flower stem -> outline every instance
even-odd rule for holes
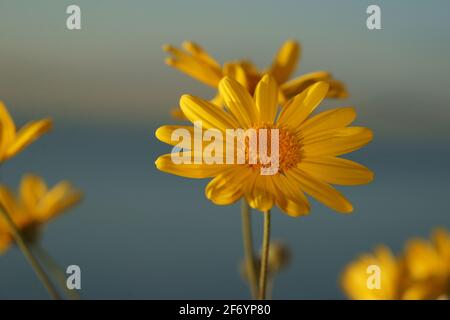
[[[61,267],[57,263],[43,247],[37,242],[33,247],[40,259],[54,277],[64,291],[67,297],[71,300],[80,300],[79,294],[73,290],[68,290],[66,282],[66,275]]]
[[[0,213],[4,218],[9,226],[10,231],[12,236],[31,266],[35,272],[37,276],[47,290],[51,297],[56,300],[61,300],[59,294],[53,285],[51,281],[38,261],[29,248],[15,224],[10,216],[3,206],[0,206]]]
[[[259,299],[264,301],[266,297],[267,275],[267,268],[269,251],[270,235],[270,210],[264,211],[264,224],[263,243],[262,247],[261,266],[260,276],[259,283]]]
[[[247,276],[248,276],[251,293],[253,300],[257,297],[258,288],[256,272],[255,259],[254,251],[253,246],[252,229],[251,222],[251,210],[246,200],[243,198],[241,207],[242,221],[243,242],[244,246],[245,264]]]

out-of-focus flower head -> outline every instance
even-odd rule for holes
[[[328,83],[329,87],[327,94],[327,98],[345,98],[349,95],[344,85],[341,81],[334,79],[329,72],[324,71],[320,71],[308,73],[293,79],[291,78],[297,67],[300,58],[301,50],[300,44],[293,40],[288,40],[280,48],[274,58],[271,66],[264,70],[259,70],[250,60],[240,60],[230,61],[221,65],[199,45],[191,41],[187,41],[182,44],[182,50],[170,45],[166,45],[162,48],[172,56],[166,59],[167,64],[177,69],[195,79],[211,87],[217,88],[221,79],[226,76],[235,79],[248,90],[252,96],[258,83],[265,74],[270,74],[276,81],[280,88],[280,92],[278,97],[281,104],[303,91],[312,84],[321,81]],[[180,109],[176,109],[171,112],[175,117],[186,119]],[[223,100],[219,93],[212,101],[214,104],[222,105]]]
[[[27,175],[23,177],[18,193],[14,194],[7,186],[0,185],[0,210],[6,210],[15,224],[22,233],[26,241],[32,242],[37,240],[43,226],[63,212],[79,203],[82,197],[82,193],[77,189],[73,187],[71,183],[64,181],[57,184],[53,187],[49,188],[43,179],[35,175]],[[8,249],[13,241],[8,224],[0,217],[0,254]]]
[[[396,258],[387,247],[382,246],[377,248],[373,254],[364,254],[347,266],[342,274],[341,283],[344,291],[350,299],[380,299],[384,300],[397,299],[412,299],[416,300],[429,299],[444,299],[450,295],[450,234],[440,227],[433,232],[431,240],[421,239],[412,239],[407,242],[404,252]],[[366,284],[371,273],[367,270],[371,266],[377,266],[380,272],[381,282],[380,288],[371,288]]]

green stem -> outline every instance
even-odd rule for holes
[[[39,243],[34,243],[33,247],[38,256],[39,256],[40,260],[44,262],[44,264],[59,284],[61,288],[63,288],[66,295],[69,299],[74,300],[80,300],[80,296],[76,291],[68,289],[66,281],[66,275],[63,270],[58,264],[50,255]]]
[[[264,211],[264,224],[263,243],[262,247],[261,266],[260,276],[259,283],[259,299],[264,301],[266,297],[267,275],[267,268],[269,252],[270,242],[270,210]]]
[[[257,295],[258,288],[256,272],[255,259],[254,251],[253,246],[252,231],[251,220],[251,211],[247,201],[243,198],[241,209],[242,219],[242,223],[243,241],[244,247],[245,263],[246,271],[249,281],[252,298],[255,299]]]
[[[2,215],[8,224],[11,234],[19,248],[20,248],[24,255],[35,272],[37,276],[47,290],[51,297],[56,300],[60,300],[61,298],[59,294],[53,285],[51,281],[38,261],[29,248],[27,244],[23,238],[17,227],[8,213],[3,206],[0,205],[0,215]]]

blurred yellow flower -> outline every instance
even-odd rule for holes
[[[371,300],[400,299],[402,294],[401,289],[402,274],[401,269],[401,261],[396,257],[392,253],[386,246],[380,246],[375,249],[374,254],[364,254],[355,261],[349,264],[344,271],[342,278],[342,286],[345,292],[350,299]],[[377,266],[380,271],[380,284],[379,288],[370,287],[367,283],[370,275],[370,266]]]
[[[284,269],[288,266],[291,260],[291,256],[292,254],[290,249],[285,243],[278,241],[274,241],[270,243],[270,246],[268,260],[268,267],[269,273],[273,274],[278,273]]]
[[[52,128],[52,121],[48,119],[30,122],[17,131],[15,124],[10,115],[5,105],[0,100],[0,163],[8,160],[20,152],[26,147],[37,139]]]
[[[407,243],[403,257],[407,278],[407,292],[405,292],[405,298],[410,299],[435,299],[450,294],[450,235],[445,229],[438,229],[433,232],[431,241],[420,239],[412,239]]]
[[[32,242],[36,240],[39,235],[41,227],[61,213],[77,204],[81,200],[82,196],[81,192],[73,187],[69,182],[65,181],[61,182],[49,189],[43,179],[34,175],[26,175],[22,179],[18,194],[14,195],[7,186],[0,185],[0,204],[2,209],[6,210],[19,230],[27,241]],[[0,218],[0,254],[8,249],[13,240],[8,225],[4,219]]]
[[[291,261],[292,253],[289,247],[285,243],[278,241],[271,241],[269,247],[268,262],[268,276],[273,277],[282,271],[287,268]],[[240,262],[240,271],[244,279],[248,282],[249,278],[248,271],[246,267],[246,263],[245,259]],[[260,268],[262,252],[255,259],[256,269],[257,273]],[[257,278],[259,278],[259,274],[256,274]]]
[[[373,254],[365,254],[347,266],[341,277],[341,284],[348,297],[352,299],[379,299],[383,300],[402,299],[438,299],[442,297],[447,297],[450,293],[450,234],[443,229],[438,229],[433,232],[432,240],[414,239],[407,242],[404,252],[401,256],[395,257],[388,248],[381,246],[377,248]],[[367,283],[370,273],[367,269],[371,266],[378,266],[380,271],[380,288],[369,288]]]
[[[296,68],[300,57],[301,49],[299,43],[292,40],[287,40],[281,47],[275,56],[271,66],[265,70],[261,71],[251,62],[247,60],[240,60],[228,62],[221,65],[196,43],[189,41],[184,42],[182,45],[183,50],[170,45],[166,45],[162,48],[172,56],[165,60],[168,65],[173,67],[201,82],[214,88],[217,88],[220,81],[224,76],[230,77],[241,83],[253,95],[256,86],[264,74],[269,74],[273,76],[280,88],[279,100],[282,103],[296,95],[304,90],[309,86],[319,81],[323,81],[328,83],[330,87],[326,97],[333,98],[344,98],[349,95],[344,85],[341,81],[334,79],[330,73],[323,71],[308,73],[291,80],[290,79]],[[175,117],[184,118],[181,110],[175,109],[172,113]],[[218,105],[222,105],[222,100],[219,94],[211,101]]]
[[[264,211],[270,210],[276,204],[286,213],[292,216],[306,215],[309,211],[310,206],[304,192],[310,195],[336,211],[347,213],[353,210],[351,203],[330,184],[347,185],[356,185],[370,182],[374,174],[365,167],[352,161],[337,157],[358,149],[372,140],[372,133],[369,129],[361,127],[346,127],[355,120],[356,114],[353,108],[339,108],[326,111],[314,116],[310,115],[328,94],[329,85],[324,82],[317,82],[287,102],[278,115],[277,101],[278,93],[277,84],[272,76],[265,75],[256,86],[254,97],[236,80],[226,77],[217,85],[227,107],[223,109],[209,102],[190,95],[182,96],[180,102],[181,108],[186,117],[192,122],[202,121],[204,129],[216,129],[225,137],[227,129],[253,129],[257,131],[264,129],[279,129],[279,167],[274,175],[261,175],[260,170],[263,165],[250,163],[248,157],[244,164],[216,164],[213,160],[206,163],[175,164],[170,153],[157,158],[156,166],[161,171],[189,178],[214,178],[206,187],[206,197],[217,205],[227,205],[235,202],[244,196],[251,207]],[[178,141],[172,141],[172,133],[179,128],[192,132],[195,128],[187,126],[163,126],[156,131],[156,137],[165,143],[177,145]],[[193,157],[194,152],[184,151],[183,156]],[[230,148],[227,144],[223,150]]]

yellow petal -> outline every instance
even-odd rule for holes
[[[175,107],[170,110],[170,112],[171,116],[175,119],[184,121],[188,120],[186,116],[184,114],[180,107]],[[211,99],[210,102],[211,103],[220,110],[222,110],[223,103],[223,99],[221,97],[219,93],[217,93],[214,98]]]
[[[171,116],[175,119],[179,120],[183,120],[183,121],[187,120],[187,119],[180,108],[178,107],[174,108],[173,107],[170,111]]]
[[[277,53],[270,69],[270,73],[274,76],[278,84],[281,84],[288,80],[296,68],[299,60],[300,54],[300,45],[295,41],[289,40],[284,43]]]
[[[431,242],[421,239],[410,239],[406,245],[404,257],[410,277],[415,280],[423,280],[425,281],[435,277],[441,278],[443,281],[447,274],[448,270],[447,267],[447,263],[432,244]]]
[[[265,123],[273,123],[275,119],[277,111],[278,91],[277,83],[273,77],[269,75],[264,75],[260,82],[258,84],[256,88],[254,97],[256,104],[257,109],[259,113],[259,119]]]
[[[166,154],[161,156],[156,160],[155,164],[158,169],[164,172],[170,173],[176,175],[189,178],[206,178],[215,176],[221,173],[231,165],[219,164],[194,164],[192,161],[191,164],[175,164],[172,160],[172,154]],[[192,160],[192,155],[190,152],[186,152],[187,157],[191,157]]]
[[[363,127],[350,127],[339,130],[332,138],[309,144],[303,146],[304,157],[337,156],[357,150],[371,141],[373,137],[371,130]]]
[[[79,203],[82,199],[83,197],[83,193],[77,190],[72,189],[71,191],[66,193],[64,197],[63,197],[50,208],[48,212],[48,218],[52,218],[61,213],[73,207]]]
[[[249,82],[247,78],[247,75],[244,69],[240,64],[236,63],[226,63],[224,66],[224,75],[229,77],[235,80],[248,90],[250,90],[250,86]]]
[[[4,209],[9,214],[16,226],[20,229],[28,225],[33,222],[34,222],[32,218],[28,213],[29,212],[24,212],[18,200],[12,192],[5,186],[0,186],[0,210]],[[0,216],[0,228],[3,222],[5,230],[11,230],[9,226]]]
[[[305,121],[299,128],[303,136],[306,136],[332,129],[335,129],[345,127],[349,125],[353,122],[356,117],[356,113],[353,107],[346,107],[344,108],[337,108],[325,111],[318,114]]]
[[[368,183],[373,180],[373,172],[364,166],[352,161],[345,159],[333,157],[320,157],[318,158],[305,158],[298,164],[298,168],[309,174],[313,177],[317,179],[328,183],[342,185],[356,185]]]
[[[185,50],[190,53],[195,57],[201,60],[205,63],[213,67],[214,68],[220,69],[221,67],[219,63],[213,58],[209,55],[207,51],[202,48],[201,46],[194,42],[190,41],[185,41],[182,45]]]
[[[255,170],[249,178],[245,186],[245,196],[248,203],[252,208],[257,209],[264,212],[270,210],[273,206],[275,202],[275,192],[273,184],[270,177],[260,175],[259,170]]]
[[[220,94],[221,93],[217,93],[210,101],[213,105],[218,107],[221,111],[222,110],[224,106],[224,102]]]
[[[289,215],[293,217],[297,217],[309,214],[310,208],[309,203],[307,199],[301,190],[298,182],[287,175],[281,175],[281,174],[273,177],[273,182],[275,186],[276,192],[276,202],[282,211]]]
[[[175,130],[186,130],[189,134],[193,141],[196,136],[194,133],[194,127],[192,126],[169,125],[166,125],[157,129],[155,133],[156,138],[161,141],[167,144],[175,146],[180,142],[177,140],[172,140],[172,136]]]
[[[289,172],[300,182],[302,190],[317,200],[321,202],[327,206],[341,213],[349,213],[353,211],[353,208],[350,202],[338,191],[326,183],[314,178],[310,175],[302,170],[298,169],[291,169]]]
[[[9,148],[5,150],[6,158],[10,158],[18,153],[45,133],[49,131],[52,127],[52,120],[48,119],[43,120],[31,122],[26,125],[18,131],[14,141],[9,147]]]
[[[281,125],[290,128],[293,132],[297,131],[299,127],[316,108],[321,102],[325,96],[329,86],[324,82],[319,82],[309,87],[304,91],[290,100],[283,108],[278,118],[277,123]]]
[[[242,169],[237,169],[233,168],[226,171],[215,177],[213,180],[209,182],[205,190],[206,197],[214,203],[218,205],[227,205],[231,204],[235,202],[241,198],[243,194],[243,188],[242,184],[249,176],[251,172],[250,170]]]
[[[334,79],[330,73],[323,71],[318,71],[316,72],[309,73],[301,76],[285,83],[281,85],[281,90],[288,99],[289,99],[301,92],[311,85],[317,82],[322,81],[328,83],[330,87],[327,93],[326,98],[344,98],[348,97],[348,93],[346,88],[344,84],[340,81]]]
[[[42,178],[34,175],[28,174],[22,178],[20,189],[20,196],[23,203],[25,207],[30,211],[36,208],[40,200],[44,197],[47,192],[47,186]]]
[[[226,77],[220,81],[219,86],[219,91],[224,101],[227,108],[234,116],[238,120],[240,127],[245,129],[251,127],[257,118],[257,114],[255,102],[249,93],[246,88],[245,88],[235,80],[229,77]]]
[[[439,251],[440,255],[450,263],[450,235],[448,231],[441,227],[434,229],[432,235],[433,242],[438,251]]]
[[[230,154],[235,151],[231,147],[233,146],[230,142],[228,150],[225,144],[227,141],[223,139],[223,135],[220,131],[212,129],[208,132],[204,132],[199,128],[195,128],[192,126],[166,125],[157,129],[155,133],[156,137],[161,141],[181,149],[182,152],[192,150],[196,151],[203,154],[208,146],[211,144],[211,148],[215,148],[210,152],[218,156],[222,152],[223,161],[226,162],[226,151]],[[206,135],[207,133],[216,134],[213,136]],[[208,151],[206,157],[211,153]]]
[[[1,207],[2,207],[12,216],[14,215],[17,210],[17,203],[14,195],[8,187],[4,186],[0,186],[0,201]]]
[[[7,231],[2,229],[0,231],[0,255],[4,254],[9,248],[11,246],[12,242],[11,236],[10,236],[9,232],[5,232]]]
[[[330,86],[330,89],[327,95],[327,98],[331,98],[344,99],[349,97],[349,93],[344,83],[338,80],[331,78],[333,79],[328,79],[327,82]]]
[[[213,66],[207,63],[202,59],[191,55],[170,45],[167,45],[162,48],[167,52],[174,56],[166,59],[166,63],[171,66],[204,83],[215,88],[216,88],[219,82],[222,77],[222,73],[221,69]]]
[[[6,107],[2,101],[0,101],[0,160],[6,148],[11,144],[15,137],[16,132],[16,128],[14,122],[11,117]]]
[[[189,95],[183,95],[180,100],[180,105],[183,112],[188,119],[193,123],[197,121],[202,121],[202,125],[204,129],[217,129],[225,132],[226,129],[239,128],[239,125],[235,119],[225,112],[209,102],[193,96]]]
[[[302,92],[312,85],[316,83],[321,81],[325,81],[325,82],[329,79],[331,75],[327,72],[323,71],[318,71],[316,72],[308,73],[298,77],[285,83],[281,84],[280,88],[283,92],[285,96],[289,99]]]
[[[351,136],[357,134],[361,131],[361,127],[343,127],[322,131],[316,131],[310,134],[304,135],[302,131],[297,131],[296,136],[300,143],[305,146],[312,145],[332,139],[339,137],[344,137]]]
[[[244,69],[246,85],[245,86],[248,90],[251,95],[253,95],[257,84],[260,81],[261,77],[261,73],[258,69],[251,61],[245,60],[240,60],[236,62],[243,71]],[[242,84],[239,80],[239,79],[236,80]]]
[[[58,213],[60,213],[55,210],[61,201],[63,201],[66,196],[72,192],[72,186],[68,181],[64,181],[59,183],[47,192],[38,204],[37,208],[32,213],[34,216],[34,218],[41,222],[44,222],[48,220]]]

